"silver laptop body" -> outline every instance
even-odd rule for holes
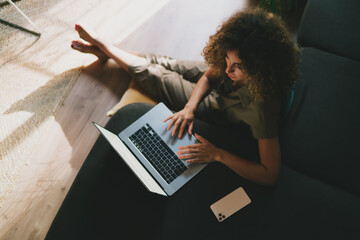
[[[109,131],[94,122],[94,124],[102,134],[146,187],[149,191],[166,196],[170,196],[183,186],[187,182],[206,166],[206,164],[198,164],[196,163],[188,164],[184,161],[179,159],[173,155],[178,151],[178,147],[193,144],[197,141],[195,137],[186,133],[180,140],[177,135],[171,136],[171,131],[167,131],[168,122],[164,123],[163,120],[173,114],[163,103],[159,103],[137,120],[117,135]],[[164,157],[158,157],[163,150],[172,151],[172,155],[167,155],[166,159],[156,163],[157,158],[164,159]],[[167,170],[167,164],[172,165],[178,161],[175,171]],[[154,145],[151,139],[157,139]],[[145,136],[150,136],[143,138],[145,132]]]

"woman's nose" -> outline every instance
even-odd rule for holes
[[[227,66],[225,73],[226,71],[227,75],[228,73],[232,73],[234,71],[231,65]]]

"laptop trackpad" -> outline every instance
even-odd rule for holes
[[[171,136],[172,130],[172,129],[168,131],[166,129],[168,125],[166,124],[159,128],[159,130],[157,130],[157,132],[163,140],[171,149],[175,154],[177,152],[179,147],[193,144],[196,142],[196,138],[194,136],[190,135],[189,135],[187,131],[185,131],[184,135],[180,140],[178,137],[178,130],[174,136]]]

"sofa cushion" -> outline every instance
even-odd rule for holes
[[[358,149],[360,145],[360,112],[358,108],[360,104],[360,62],[334,55],[312,48],[304,48],[300,65],[301,75],[295,87],[295,95],[292,107],[280,131],[280,139],[284,163],[298,170],[311,176],[360,195],[360,158]]]
[[[173,196],[167,198],[148,192],[103,137],[99,137],[80,170],[59,211],[46,237],[47,240],[64,239],[170,239],[199,239],[267,239],[302,239],[339,239],[346,233],[346,239],[359,239],[360,232],[357,221],[360,217],[359,197],[356,196],[283,166],[278,183],[274,188],[263,187],[247,181],[222,164],[216,163],[210,164]],[[252,200],[250,204],[220,224],[211,211],[210,205],[240,186],[243,187]],[[114,132],[118,132],[147,111],[152,106],[145,104],[130,104],[119,110],[105,127]],[[213,128],[206,124],[199,130],[204,137],[207,131],[212,132]],[[133,209],[132,201],[140,203]],[[141,234],[143,238],[135,238]]]
[[[339,1],[319,0],[308,0],[301,22],[298,33],[298,42],[305,47],[313,47],[327,51],[336,54],[354,59],[360,60],[360,33],[359,29],[360,23],[360,16],[359,12],[360,8],[360,0],[343,0]]]
[[[281,172],[278,183],[271,193],[264,198],[261,204],[262,214],[258,225],[259,239],[265,239],[269,237],[273,239],[360,239],[360,230],[357,225],[360,214],[360,198],[344,191],[331,186],[323,182],[314,179],[283,166]]]
[[[209,187],[204,182],[195,187],[194,183],[197,179],[184,188],[183,197],[176,196],[170,200],[163,218],[161,232],[157,239],[166,239],[179,229],[184,229],[188,231],[179,231],[170,239],[297,239],[340,239],[344,237],[348,239],[359,239],[360,233],[357,222],[360,216],[360,198],[344,191],[285,167],[282,168],[278,184],[275,188],[263,188],[257,185],[249,183],[234,175],[231,171],[219,166],[212,165],[207,174],[212,171],[213,179],[225,173],[228,179],[227,184],[220,179],[221,185],[209,180],[216,192],[221,193],[216,199],[209,191]],[[225,221],[219,224],[216,220],[209,208],[210,204],[238,187],[242,186],[250,197],[252,202]]]
[[[357,221],[360,217],[360,198],[283,166],[281,172],[278,183],[274,188],[262,187],[245,180],[223,165],[215,163],[211,164],[179,191],[171,197],[165,198],[147,191],[120,159],[103,137],[100,136],[79,172],[54,221],[46,237],[47,240],[64,239],[170,239],[202,239],[281,239],[340,239],[344,235],[349,239],[359,239],[360,233]],[[252,201],[249,205],[237,212],[224,222],[219,223],[211,211],[210,205],[240,186],[244,187]],[[122,128],[121,123],[114,121],[106,126],[113,131]],[[140,203],[137,207],[125,211],[126,206],[133,206],[126,201],[136,201]],[[155,202],[163,205],[164,211],[157,212],[159,205],[153,206]],[[130,113],[128,118],[133,119],[134,114]],[[103,150],[109,153],[104,158]]]

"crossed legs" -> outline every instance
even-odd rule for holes
[[[88,53],[93,54],[98,57],[100,61],[105,62],[110,58],[111,58],[123,69],[129,73],[129,66],[136,65],[146,64],[147,60],[142,57],[138,56],[122,50],[108,43],[100,37],[97,33],[93,31],[89,28],[82,25],[76,24],[75,29],[78,33],[80,38],[87,42],[76,40],[72,41],[71,46],[74,49],[84,53]]]
[[[104,40],[96,33],[89,28],[82,25],[75,24],[75,29],[78,33],[80,38],[85,41],[77,40],[72,41],[71,47],[81,52],[93,54],[98,57],[100,61],[105,62],[111,57],[122,69],[128,72],[133,79],[144,89],[151,95],[160,101],[164,102],[171,110],[179,111],[184,108],[194,88],[197,81],[207,69],[208,67],[204,62],[196,61],[182,61],[163,56],[159,56],[152,54],[144,55],[144,57],[122,50],[108,43]],[[197,111],[198,116],[202,113],[206,113],[210,108],[210,102],[215,102],[215,96],[209,95],[200,104]]]

